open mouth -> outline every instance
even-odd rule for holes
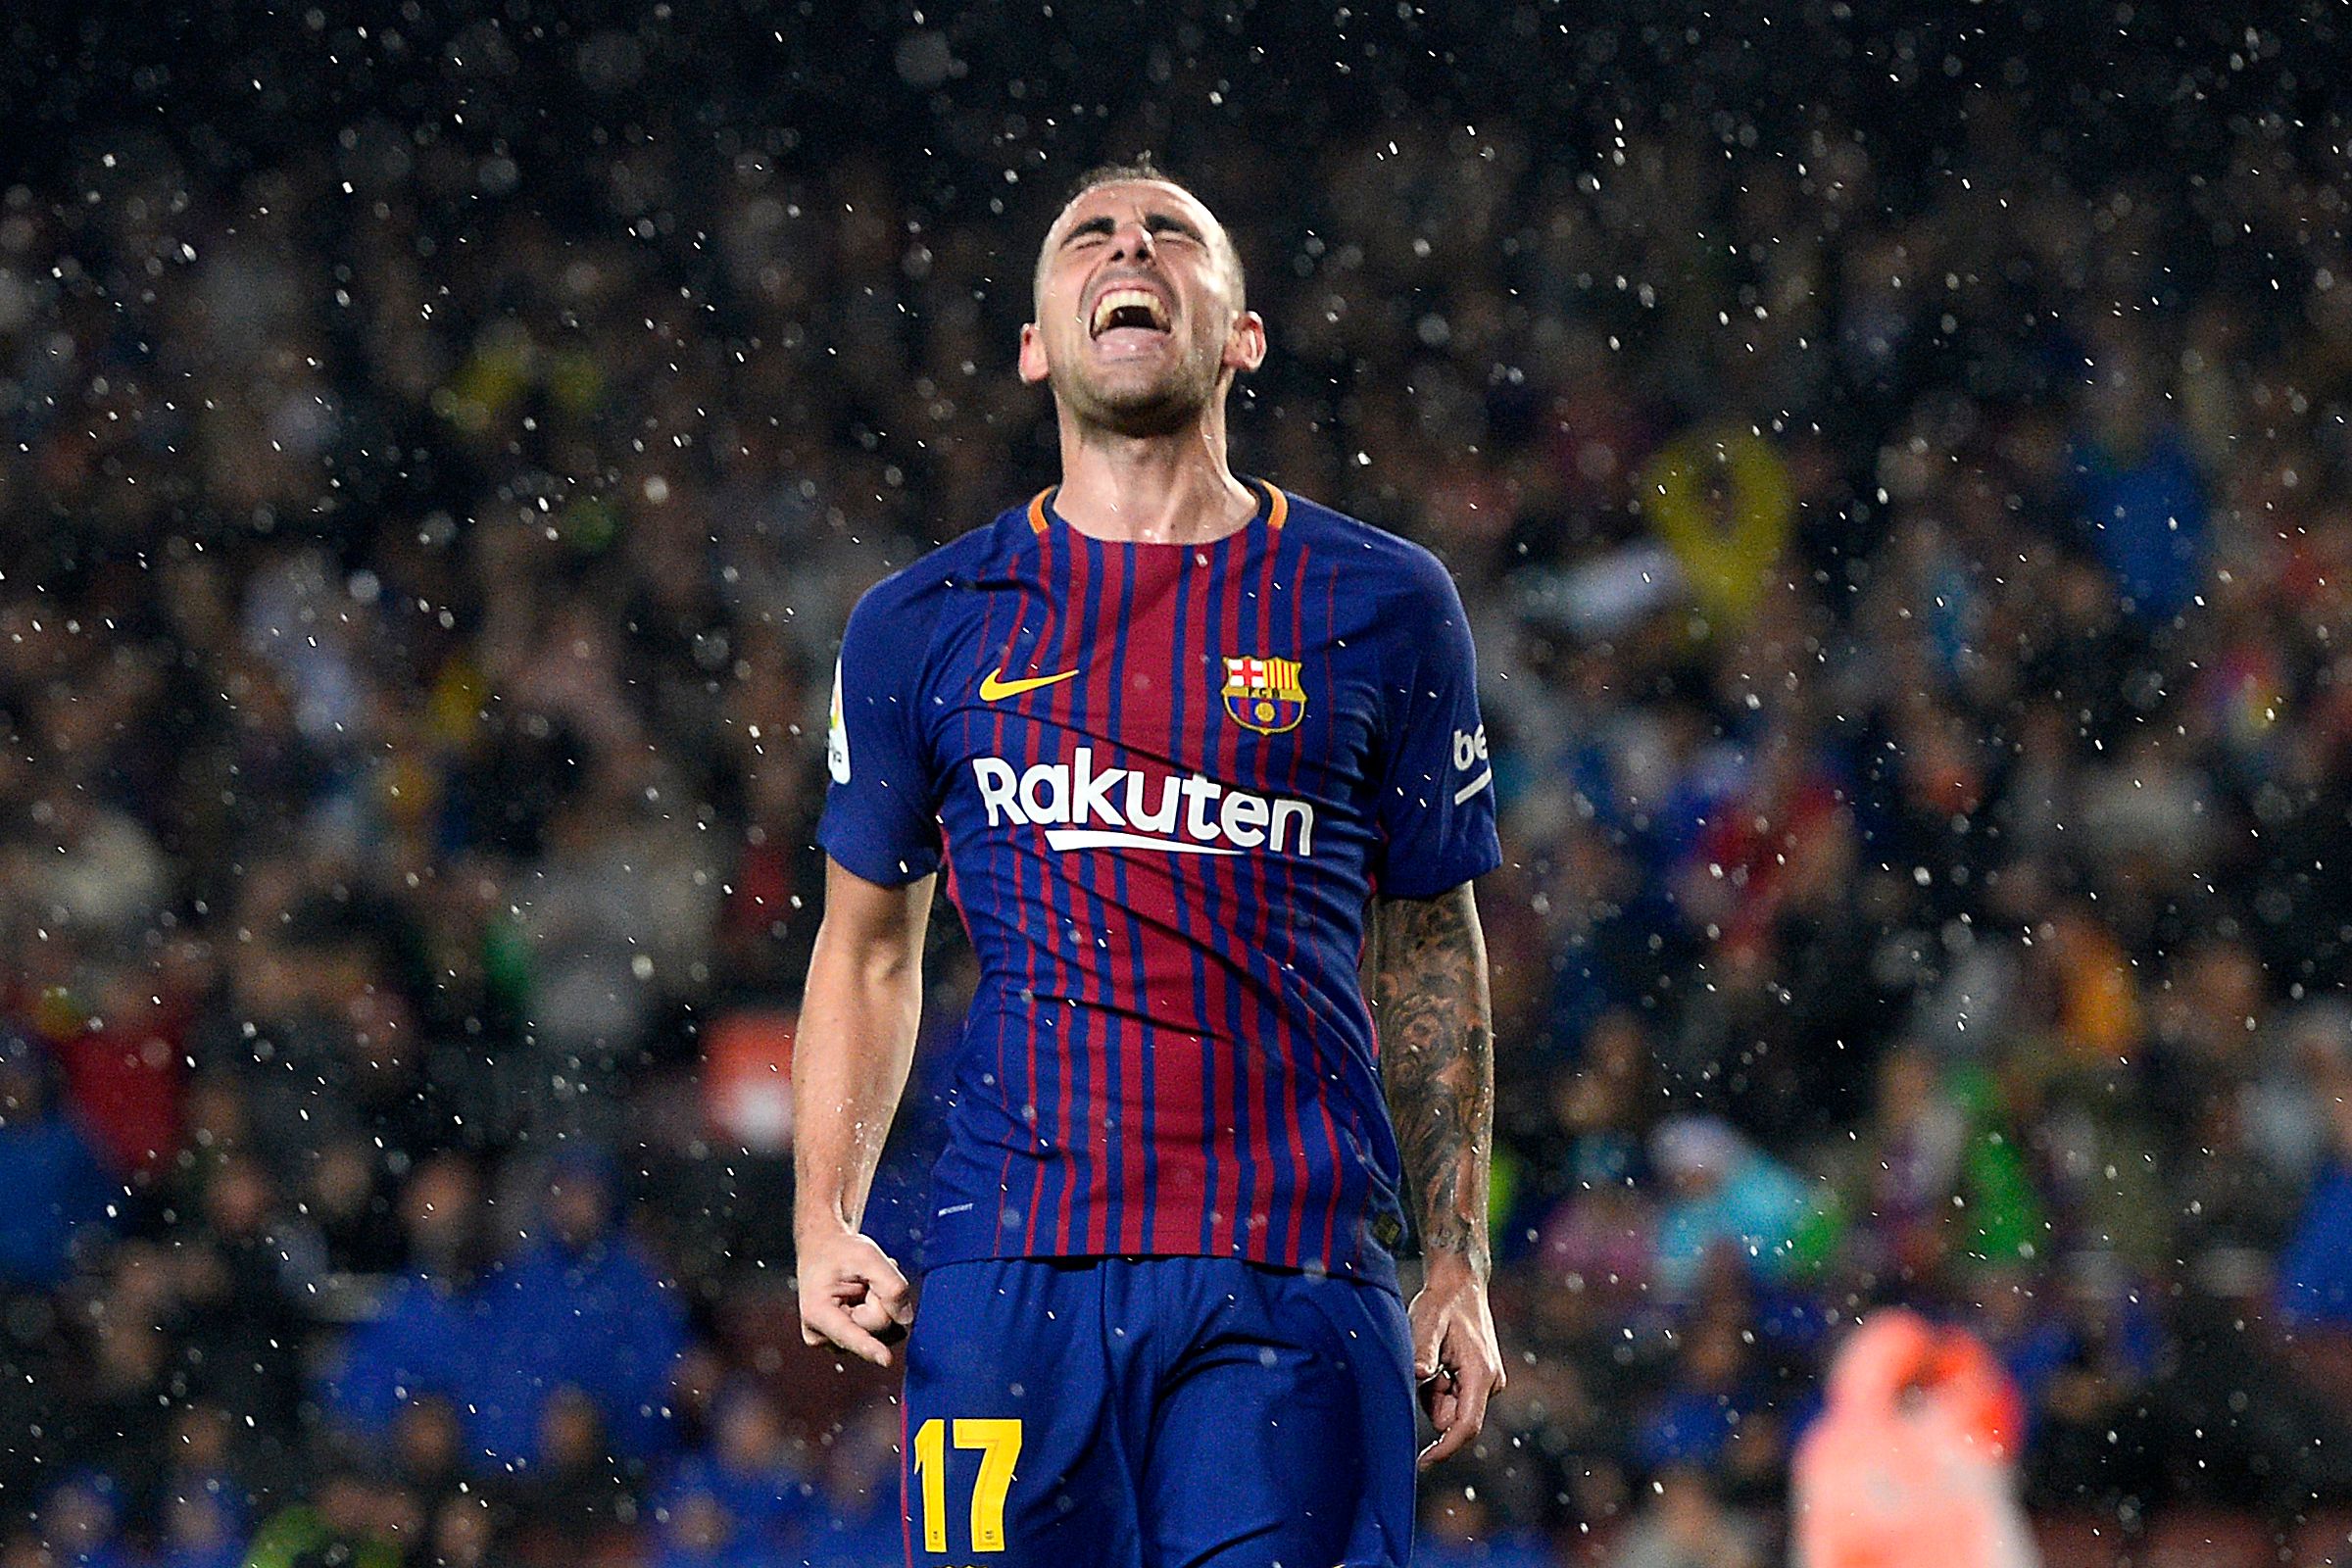
[[[1090,334],[1099,341],[1113,331],[1140,331],[1164,334],[1170,329],[1167,305],[1156,293],[1141,287],[1115,286],[1105,290],[1096,303],[1090,322]]]

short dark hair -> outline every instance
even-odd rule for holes
[[[1184,181],[1157,166],[1150,151],[1138,152],[1132,160],[1099,165],[1082,173],[1066,191],[1060,204],[1063,209],[1093,188],[1107,184],[1140,181],[1154,181],[1172,184],[1190,191]]]

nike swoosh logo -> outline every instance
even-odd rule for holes
[[[979,688],[979,695],[983,701],[992,702],[1059,683],[1081,673],[1077,668],[1050,675],[1007,680],[1001,679],[1001,671],[992,670],[985,676]]]

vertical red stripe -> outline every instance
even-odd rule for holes
[[[1116,997],[1125,1013],[1118,1035],[1120,1140],[1118,1152],[1121,1175],[1115,1214],[1105,1213],[1103,1242],[1124,1253],[1139,1250],[1151,1199],[1153,1117],[1149,1093],[1148,1065],[1152,1052],[1149,998],[1140,930],[1131,900],[1131,879],[1126,857],[1111,861],[1114,897],[1106,902],[1116,912],[1117,932],[1104,931],[1106,969],[1115,952],[1124,964]],[[1118,595],[1112,612],[1111,640],[1102,662],[1106,682],[1102,722],[1113,739],[1112,764],[1125,769],[1131,759],[1124,742],[1130,716],[1125,699],[1136,576],[1136,552],[1119,551]]]
[[[1176,1034],[1200,1028],[1191,1001],[1191,967],[1196,954],[1186,934],[1185,898],[1170,858],[1136,858],[1128,867],[1129,900],[1140,949],[1140,1010],[1154,1021],[1138,1054],[1152,1084],[1152,1123],[1143,1133],[1152,1141],[1156,1183],[1152,1201],[1140,1216],[1131,1250],[1185,1253],[1200,1245],[1199,1217],[1207,1201],[1206,1148],[1190,1129],[1199,1122],[1201,1086]],[[1124,633],[1122,718],[1131,756],[1164,773],[1181,770],[1177,710],[1172,683],[1185,675],[1175,667],[1176,630],[1182,608],[1184,551],[1153,547],[1130,547],[1138,580]]]
[[[1142,551],[1129,551],[1137,580],[1122,629],[1121,676],[1124,738],[1163,733],[1169,725],[1166,682],[1170,652],[1169,601],[1166,578]],[[1164,1025],[1169,1019],[1165,1000],[1169,913],[1163,906],[1164,882],[1147,864],[1135,863],[1128,868],[1128,903],[1136,927],[1140,1011]],[[1168,1106],[1164,1082],[1165,1054],[1157,1026],[1140,1057],[1152,1077],[1152,1121],[1143,1134],[1157,1144],[1159,1118]],[[1162,1250],[1159,1217],[1171,1172],[1163,1159],[1160,1168],[1162,1190],[1139,1216],[1141,1233],[1133,1249],[1146,1251]]]
[[[1170,679],[1188,683],[1184,710],[1197,715],[1188,736],[1172,721],[1169,747],[1171,767],[1183,773],[1201,770],[1203,734],[1214,720],[1208,708],[1221,681],[1211,684],[1210,670],[1222,675],[1210,647],[1211,596],[1205,568],[1214,559],[1208,548],[1187,546],[1179,564],[1180,602],[1177,611],[1185,628],[1184,647]],[[1203,1159],[1203,1217],[1207,1248],[1221,1254],[1231,1251],[1234,1202],[1225,1190],[1229,1179],[1217,1152],[1222,1146],[1217,1107],[1219,1087],[1215,1070],[1214,1022],[1207,997],[1201,945],[1188,941],[1190,978],[1194,993],[1193,1012],[1199,1047],[1198,1067]],[[1207,878],[1197,861],[1212,858],[1187,856],[1177,872],[1179,929],[1191,937],[1189,906]]]
[[[909,1415],[906,1396],[903,1388],[899,1400],[901,1407],[901,1437],[902,1529],[906,1568],[913,1568],[914,1556],[912,1542],[912,1481],[908,1427]]]
[[[1097,999],[1102,1005],[1101,1038],[1091,1039],[1091,1121],[1086,1130],[1093,1173],[1081,1241],[1085,1253],[1100,1255],[1115,1233],[1112,1214],[1141,1197],[1141,1176],[1129,1177],[1136,1128],[1125,1107],[1131,1092],[1125,1057],[1132,1002],[1115,961],[1128,917],[1099,882],[1107,873],[1116,884],[1121,860],[1115,855],[1090,860],[1086,875],[1088,928],[1081,932],[1087,965],[1097,977]],[[1086,603],[1084,704],[1088,734],[1103,769],[1125,765],[1112,716],[1121,650],[1118,601],[1114,591],[1111,549],[1091,542],[1088,548],[1090,586],[1101,564],[1102,586]],[[1115,1180],[1105,1174],[1112,1158],[1110,1124],[1117,1116],[1126,1145],[1118,1152],[1120,1175]],[[1130,553],[1118,551],[1116,560],[1126,562]],[[1108,625],[1102,612],[1109,606]]]

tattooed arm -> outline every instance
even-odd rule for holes
[[[1402,1156],[1406,1200],[1422,1239],[1425,1279],[1410,1307],[1415,1375],[1438,1437],[1421,1456],[1424,1467],[1455,1452],[1478,1434],[1490,1396],[1503,1386],[1503,1370],[1487,1298],[1490,1252],[1487,1214],[1494,1099],[1491,1005],[1484,940],[1470,884],[1465,883],[1433,899],[1382,899],[1375,904],[1373,1001],[1379,1025],[1385,1090]]]
[[[1471,887],[1466,883],[1431,900],[1384,899],[1375,907],[1375,992],[1384,1086],[1402,1153],[1407,1200],[1427,1254],[1459,1256],[1483,1279],[1489,1264],[1487,1206],[1493,1107],[1492,1026],[1485,946]]]

